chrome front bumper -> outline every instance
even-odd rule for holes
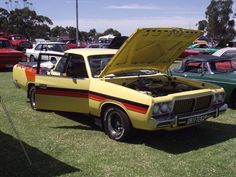
[[[151,125],[152,123],[152,128],[154,123],[155,128],[172,128],[176,127],[187,126],[191,125],[198,124],[201,122],[202,122],[211,117],[213,117],[215,118],[219,116],[219,114],[227,110],[228,106],[229,105],[225,104],[221,106],[221,107],[209,110],[208,111],[196,114],[188,115],[180,116],[182,115],[174,115],[170,116],[167,120],[160,120],[157,118],[153,118],[153,116],[150,120]]]

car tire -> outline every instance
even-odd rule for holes
[[[117,107],[108,107],[105,111],[103,119],[104,126],[105,132],[111,139],[119,141],[126,141],[131,138],[133,130],[133,128],[129,119],[127,115],[124,111]]]
[[[29,91],[29,97],[31,108],[34,110],[36,110],[35,96],[35,90],[36,92],[35,86],[32,86]]]
[[[31,63],[32,62],[35,62],[35,58],[32,54],[29,59]]]

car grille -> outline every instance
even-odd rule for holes
[[[210,95],[206,96],[194,98],[181,100],[176,100],[175,103],[173,110],[173,114],[179,114],[186,113],[190,112],[203,110],[209,108],[210,104],[211,104],[212,96]]]

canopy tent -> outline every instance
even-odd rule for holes
[[[115,38],[115,36],[111,34],[110,34],[103,36],[99,37],[99,41],[110,41]]]

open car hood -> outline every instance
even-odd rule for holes
[[[103,77],[109,74],[133,70],[157,70],[163,72],[165,72],[170,66],[191,43],[193,41],[203,32],[197,30],[193,30],[177,28],[144,28],[142,29],[138,29],[134,34],[130,36],[106,66],[101,73],[99,77]]]

